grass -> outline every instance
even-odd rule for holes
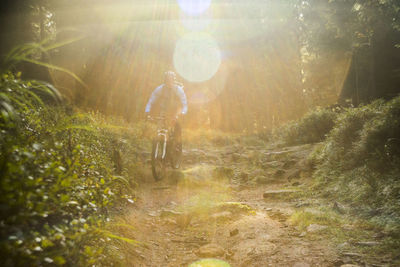
[[[357,263],[381,264],[384,258],[393,265],[389,266],[397,266],[400,262],[398,256],[398,252],[400,248],[400,243],[398,237],[385,231],[386,229],[372,221],[359,218],[347,212],[341,214],[329,207],[325,204],[319,203],[317,207],[302,208],[293,213],[288,220],[291,225],[295,226],[298,231],[307,233],[304,238],[311,240],[327,240],[332,246],[336,247],[339,253],[344,253],[348,252],[355,253],[362,255],[361,262]],[[307,227],[312,224],[327,226],[327,228],[316,232],[306,232]],[[372,245],[362,245],[372,241]]]

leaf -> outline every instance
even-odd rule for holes
[[[76,201],[70,201],[66,204],[69,205],[78,205],[80,204]]]
[[[41,246],[44,248],[50,247],[55,245],[54,244],[51,240],[45,239],[43,239],[41,243]]]
[[[88,86],[74,73],[65,68],[61,67],[51,64],[28,58],[24,56],[23,56],[16,57],[16,60],[21,61],[23,61],[35,64],[41,66],[51,69],[60,71],[68,74],[74,78],[76,80],[83,86],[86,88],[88,88]]]
[[[50,257],[46,257],[45,256],[44,261],[48,263],[53,263],[53,259],[49,258]]]
[[[103,194],[108,194],[110,190],[110,189],[108,186],[103,192],[105,193]]]
[[[65,261],[64,257],[61,256],[57,256],[53,258],[54,262],[55,263],[59,265],[64,265],[66,263],[66,259]]]
[[[128,238],[116,235],[110,232],[105,230],[100,230],[99,228],[99,231],[105,235],[107,237],[114,239],[121,240],[133,245],[138,246],[141,242]]]

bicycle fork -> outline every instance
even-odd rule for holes
[[[162,157],[160,158],[164,160],[166,156],[166,149],[167,137],[167,133],[163,130],[159,130],[158,137],[162,137],[163,139]],[[157,158],[159,149],[159,143],[158,141],[156,146],[155,153],[155,158]]]

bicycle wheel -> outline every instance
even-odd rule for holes
[[[163,142],[160,141],[162,140],[154,140],[152,146],[152,156],[151,161],[152,169],[152,173],[155,180],[158,181],[164,178],[166,174],[166,169],[163,158],[162,159],[163,147]]]
[[[176,145],[174,141],[174,145],[173,143],[172,147],[171,151],[170,149],[171,155],[170,159],[172,168],[177,169],[179,169],[181,165],[182,159],[182,145],[180,142],[177,144]]]

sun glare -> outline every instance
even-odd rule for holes
[[[178,3],[180,7],[183,11],[189,15],[193,15],[195,16],[199,15],[209,8],[211,3],[211,0],[177,0]]]
[[[216,41],[209,35],[205,33],[199,33],[195,32],[184,35],[181,39],[177,41],[173,57],[174,66],[180,75],[189,81],[194,82],[201,82],[206,81],[213,77],[218,70],[221,63],[221,55],[219,47]]]

